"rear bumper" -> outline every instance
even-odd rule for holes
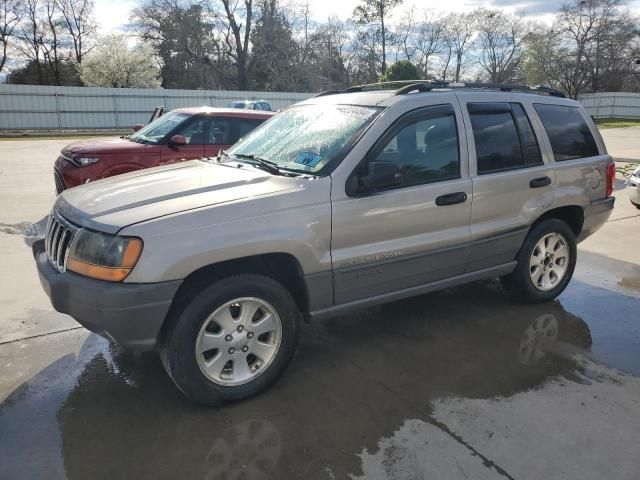
[[[577,239],[580,242],[588,237],[602,227],[609,218],[614,207],[615,197],[609,197],[605,199],[593,202],[584,209],[584,223],[580,234]]]
[[[33,245],[33,252],[42,286],[56,311],[70,315],[84,327],[114,341],[127,349],[144,351],[153,349],[159,332],[165,319],[174,296],[182,281],[175,281],[149,284],[115,283],[96,280],[69,272],[60,273],[50,265],[44,250],[44,241],[40,240]]]

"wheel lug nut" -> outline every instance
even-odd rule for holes
[[[235,351],[236,350],[232,347],[231,346],[228,350],[229,355],[230,354],[233,354]]]
[[[245,347],[242,347],[242,352],[246,353],[248,351],[248,347],[247,346],[243,346]]]
[[[233,337],[231,337],[233,336],[229,334],[225,336],[225,340],[229,342],[230,341],[231,341]]]
[[[240,324],[237,328],[238,333],[239,332],[242,332],[244,329],[245,328],[241,325]]]
[[[253,332],[248,332],[247,334],[247,338],[253,338],[254,335]]]

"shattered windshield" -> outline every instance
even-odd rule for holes
[[[346,105],[300,105],[288,109],[277,115],[242,139],[227,152],[232,157],[241,158],[254,157],[263,159],[275,164],[280,168],[297,172],[310,173],[318,172],[342,151],[348,144],[382,110],[378,108]]]

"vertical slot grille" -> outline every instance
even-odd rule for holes
[[[50,262],[58,271],[62,272],[65,270],[67,258],[70,248],[77,233],[78,229],[63,219],[54,211],[50,216],[45,238],[45,245],[47,256]]]

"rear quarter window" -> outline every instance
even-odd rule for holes
[[[545,129],[551,144],[555,160],[564,161],[595,156],[599,155],[598,147],[586,122],[578,108],[564,105],[535,104],[534,107]]]

